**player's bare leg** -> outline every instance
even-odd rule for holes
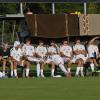
[[[94,59],[89,59],[90,63],[91,71],[94,72],[95,66],[93,60]]]
[[[15,61],[13,62],[14,68],[14,75],[16,79],[18,79],[17,68],[17,62]]]
[[[29,78],[29,71],[30,65],[28,61],[24,61],[24,66],[26,66],[26,78]]]
[[[81,58],[81,68],[80,69],[81,77],[85,77],[84,76],[83,68],[84,62]]]
[[[60,63],[59,66],[60,68],[64,73],[66,77],[70,77],[70,76],[65,67],[64,64]]]
[[[42,63],[41,61],[41,65],[40,74],[43,79],[45,77],[43,73],[44,65],[43,61]]]
[[[51,77],[52,77],[56,76],[54,74],[55,70],[55,66],[54,62],[50,62],[51,68]]]
[[[10,76],[13,77],[13,63],[10,59],[9,61],[10,63],[10,67],[11,73],[10,71]]]
[[[67,67],[69,75],[71,76],[71,67],[72,63],[69,59],[67,62],[67,65],[68,69]]]
[[[93,59],[94,65],[98,68],[96,69],[100,70],[100,67],[97,62],[96,59]]]
[[[3,59],[3,75],[5,78],[5,74],[6,64],[6,59]]]
[[[75,62],[77,63],[76,74],[75,75],[79,77],[79,73],[81,68],[81,60],[79,59]]]

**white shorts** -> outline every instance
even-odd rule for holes
[[[62,58],[58,55],[52,55],[52,61],[57,65],[61,64],[59,63],[64,64],[64,62]]]
[[[77,63],[75,62],[79,59],[81,59],[85,62],[84,63],[87,61],[88,57],[86,57],[83,55],[75,55],[77,56],[73,57],[72,62],[75,63]]]

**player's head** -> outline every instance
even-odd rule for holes
[[[19,41],[15,41],[14,44],[14,46],[17,50],[20,46],[20,42]]]
[[[25,41],[26,44],[31,44],[31,39],[29,38],[28,37]]]
[[[51,40],[50,43],[51,46],[55,46],[55,41]]]
[[[67,45],[68,43],[67,39],[66,41],[65,39],[63,42],[63,45]]]
[[[39,40],[39,45],[42,46],[44,45],[44,42],[41,40]]]
[[[80,40],[78,38],[76,41],[76,44],[80,44]]]
[[[4,43],[3,46],[4,49],[7,49],[9,47],[8,43]]]

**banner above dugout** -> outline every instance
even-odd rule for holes
[[[49,14],[34,14],[32,15],[25,15],[26,23],[27,21],[28,28],[33,37],[35,36],[36,37],[52,38],[62,38],[68,36],[79,36],[79,31],[78,20],[78,16],[76,15],[60,14],[62,15],[53,14],[55,15]]]
[[[95,2],[99,3],[100,1],[100,0],[0,0],[0,3],[18,3],[22,2],[31,3],[53,3],[51,2],[58,3],[62,3],[66,2],[73,3],[78,3],[91,2]]]

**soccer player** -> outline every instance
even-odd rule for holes
[[[99,56],[99,52],[98,45],[97,47],[94,43],[95,39],[98,39],[100,37],[96,37],[94,38],[90,41],[89,42],[87,49],[88,50],[88,54],[90,62],[90,66],[93,73],[94,72],[95,66],[96,66],[99,71],[100,69],[100,68],[96,60],[96,58],[97,60]]]
[[[80,43],[80,40],[76,40],[76,43],[74,47],[73,46],[74,56],[72,61],[76,63],[77,63],[76,76],[79,76],[81,74],[82,77],[84,77],[83,68],[83,64],[86,62],[87,58],[86,56],[85,58],[86,53],[85,46]]]
[[[26,62],[26,60],[23,58],[23,53],[21,47],[20,47],[20,42],[19,41],[16,41],[14,42],[14,47],[11,49],[11,51],[10,51],[10,56],[11,56],[13,63],[13,67],[14,67],[14,76],[15,76],[15,78],[17,78],[18,79],[17,68],[19,66],[23,67],[26,66],[26,68],[29,68],[29,64]],[[26,76],[28,78],[29,76],[28,75],[29,75],[29,69],[28,72],[26,72]],[[28,73],[28,74],[27,74]]]
[[[28,38],[27,38],[25,43],[22,48],[24,55],[26,58],[30,63],[34,63],[35,62],[37,66],[36,67],[37,73],[37,77],[40,77],[40,63],[39,62],[41,61],[36,58],[35,50],[34,46],[31,45],[31,40]],[[28,67],[26,70],[27,74],[26,72],[27,75],[26,76],[28,75],[29,69]]]
[[[42,78],[43,77],[44,78],[45,77],[43,73],[44,64],[45,64],[47,56],[47,50],[45,46],[44,47],[44,42],[43,41],[39,41],[39,44],[35,50],[37,58],[40,60],[40,72],[39,72]]]
[[[11,75],[10,73],[11,77],[13,77],[13,65],[10,55],[10,48],[6,42],[4,45],[3,43],[3,46],[1,50],[1,53],[3,65],[3,74],[5,78],[5,72],[6,66],[10,66],[11,71]]]
[[[52,42],[51,40],[50,47],[48,48],[48,52],[50,55],[51,61],[53,62],[53,66],[55,65],[59,66],[62,71],[64,72],[65,76],[69,77],[69,75],[67,71],[64,66],[64,62],[60,55],[58,48],[58,47],[53,40]],[[53,78],[54,76],[54,69],[55,67],[52,67],[52,73],[51,71]]]
[[[64,62],[68,64],[68,73],[71,73],[71,69],[72,61],[71,62],[73,55],[72,47],[68,45],[68,44],[67,40],[64,40],[63,43],[64,44],[60,46],[60,52],[62,57],[64,61]]]
[[[54,73],[55,71],[55,66],[56,66],[52,59],[52,55],[57,54],[57,50],[58,51],[55,45],[55,43],[56,42],[52,41],[51,40],[50,45],[47,49],[48,53],[48,58],[46,62],[48,64],[51,66],[51,77],[55,77]]]

